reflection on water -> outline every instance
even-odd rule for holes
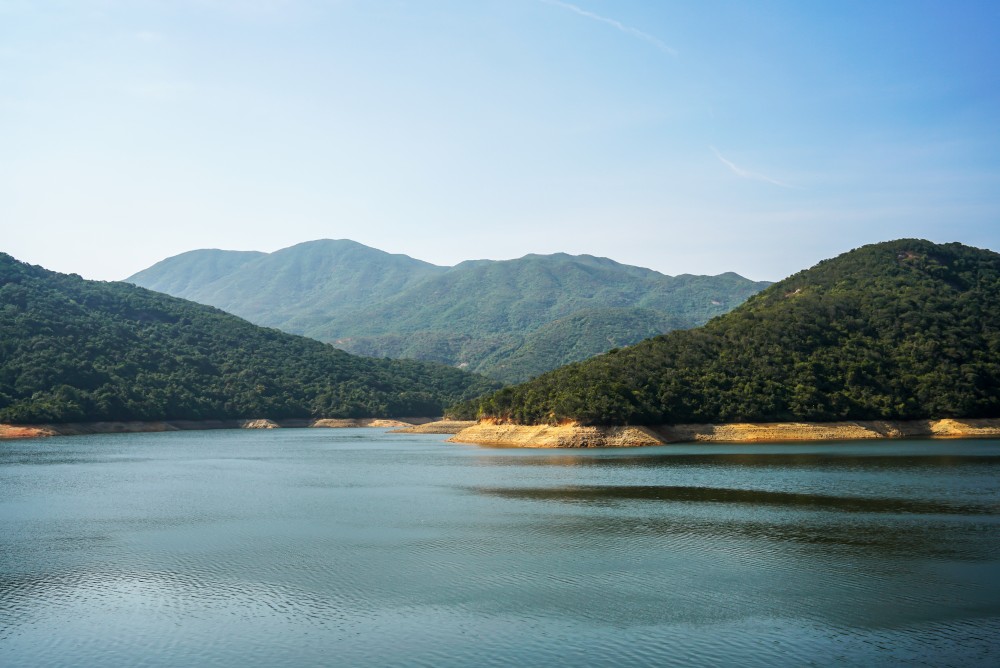
[[[377,430],[281,430],[93,436],[0,444],[0,665],[609,665],[993,665],[1000,650],[1000,442],[829,444],[814,446],[676,446],[627,451],[515,451],[448,445],[438,436],[392,436]]]
[[[826,521],[813,517],[770,517],[765,519],[745,517],[650,516],[639,515],[608,518],[565,518],[548,526],[546,531],[576,536],[581,533],[602,534],[618,539],[641,536],[663,536],[674,542],[743,538],[750,539],[757,545],[764,543],[790,543],[864,556],[885,555],[911,558],[944,559],[990,562],[996,559],[995,542],[983,540],[983,532],[995,530],[993,525],[968,522],[957,524],[928,519],[907,523],[887,523],[877,516],[867,519],[854,518],[852,522]]]
[[[636,500],[703,503],[748,504],[755,506],[773,506],[790,508],[824,510],[848,513],[895,513],[985,515],[996,513],[996,508],[978,505],[896,498],[856,497],[746,489],[669,486],[585,486],[529,488],[473,488],[475,492],[501,497],[586,503],[595,501]]]
[[[770,468],[859,469],[870,470],[887,469],[894,470],[926,468],[936,470],[960,467],[990,467],[996,470],[1000,467],[1000,458],[991,455],[971,454],[958,455],[945,453],[889,456],[872,453],[861,454],[835,453],[725,452],[722,446],[701,446],[706,449],[719,448],[721,452],[681,453],[662,454],[662,448],[657,448],[657,455],[637,454],[608,451],[602,456],[583,457],[578,454],[547,454],[534,457],[512,456],[508,454],[484,456],[479,463],[492,466],[538,466],[542,467],[563,466],[580,466],[614,468],[711,467]],[[745,451],[754,446],[737,446]],[[879,447],[895,447],[881,443]],[[777,446],[793,448],[805,446]],[[917,442],[915,446],[928,445]]]

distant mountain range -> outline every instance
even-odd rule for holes
[[[321,342],[254,325],[217,309],[127,284],[90,281],[28,265],[0,252],[0,422],[33,423],[117,420],[177,420],[273,418],[380,417],[439,415],[448,406],[499,386],[487,379],[440,364],[407,360],[372,359],[351,355]],[[216,256],[217,262],[198,265],[206,277],[240,263],[246,254]]]
[[[269,253],[197,249],[165,260],[126,279],[136,285],[217,307],[255,323],[314,338],[356,354],[435,361],[473,371],[507,382],[520,382],[550,369],[672,330],[697,326],[734,308],[770,283],[751,281],[733,273],[710,276],[681,275],[676,277],[587,255],[531,255],[508,261],[475,260],[444,268],[403,255],[391,254],[348,240],[318,240]]]
[[[718,423],[1000,417],[1000,254],[955,243],[940,245],[923,240],[906,239],[861,247],[787,278],[749,299],[745,304],[699,328],[674,332],[541,375],[529,382],[471,402],[454,414],[524,424],[575,422],[586,424],[714,424]]]

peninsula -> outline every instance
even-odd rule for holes
[[[906,239],[862,247],[793,275],[750,298],[745,304],[699,328],[663,335],[546,373],[531,381],[467,402],[452,411],[454,417],[479,420],[479,424],[454,436],[456,441],[513,445],[639,445],[695,440],[738,442],[880,438],[903,436],[995,436],[1000,409],[1000,254],[955,243],[941,245],[922,240]]]

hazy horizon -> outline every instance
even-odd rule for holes
[[[92,279],[121,280],[168,257],[201,248],[273,251],[316,239],[341,238],[448,267],[466,259],[512,259],[532,253],[590,254],[672,275],[734,272],[754,280],[776,280],[861,245],[910,236],[1000,250],[1000,74],[1000,8],[988,2],[764,3],[520,0],[422,3],[286,0],[135,0],[0,0],[0,211],[6,252],[21,260]]]
[[[288,250],[296,246],[325,241],[355,241],[351,239],[332,239],[326,238],[305,241],[271,251],[260,251],[256,249],[199,248],[191,249],[171,256],[165,257],[125,277],[110,280],[126,280],[132,276],[145,270],[163,261],[193,252],[208,251],[235,252],[259,252],[266,255]],[[459,260],[452,264],[443,264],[432,262],[423,258],[414,256],[407,253],[390,253],[394,255],[402,255],[444,268],[451,268],[466,262],[497,261],[507,261],[516,260],[535,255],[547,256],[565,254],[560,251],[555,251],[551,253],[526,253],[520,256],[509,258],[493,258],[471,257]],[[593,253],[568,254],[574,257],[585,256],[611,260],[620,264],[650,269],[665,274],[666,272],[650,267],[645,267],[641,265],[632,265],[626,262],[621,262],[615,258]],[[755,281],[759,280],[777,282],[799,271],[807,269],[814,265],[804,266],[776,279],[757,279],[750,277],[742,276]],[[666,274],[670,276],[678,276],[684,274],[707,275],[703,272],[680,272],[676,274]],[[726,273],[740,273],[729,270],[710,274],[714,276]],[[384,249],[368,246],[370,248],[389,253]],[[830,258],[820,258],[821,261]]]

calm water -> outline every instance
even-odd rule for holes
[[[838,665],[997,666],[1000,655],[1000,441],[794,446],[687,446],[611,451],[500,450],[445,444],[442,437],[388,435],[379,430],[312,429],[88,436],[0,444],[0,666],[547,665]]]

